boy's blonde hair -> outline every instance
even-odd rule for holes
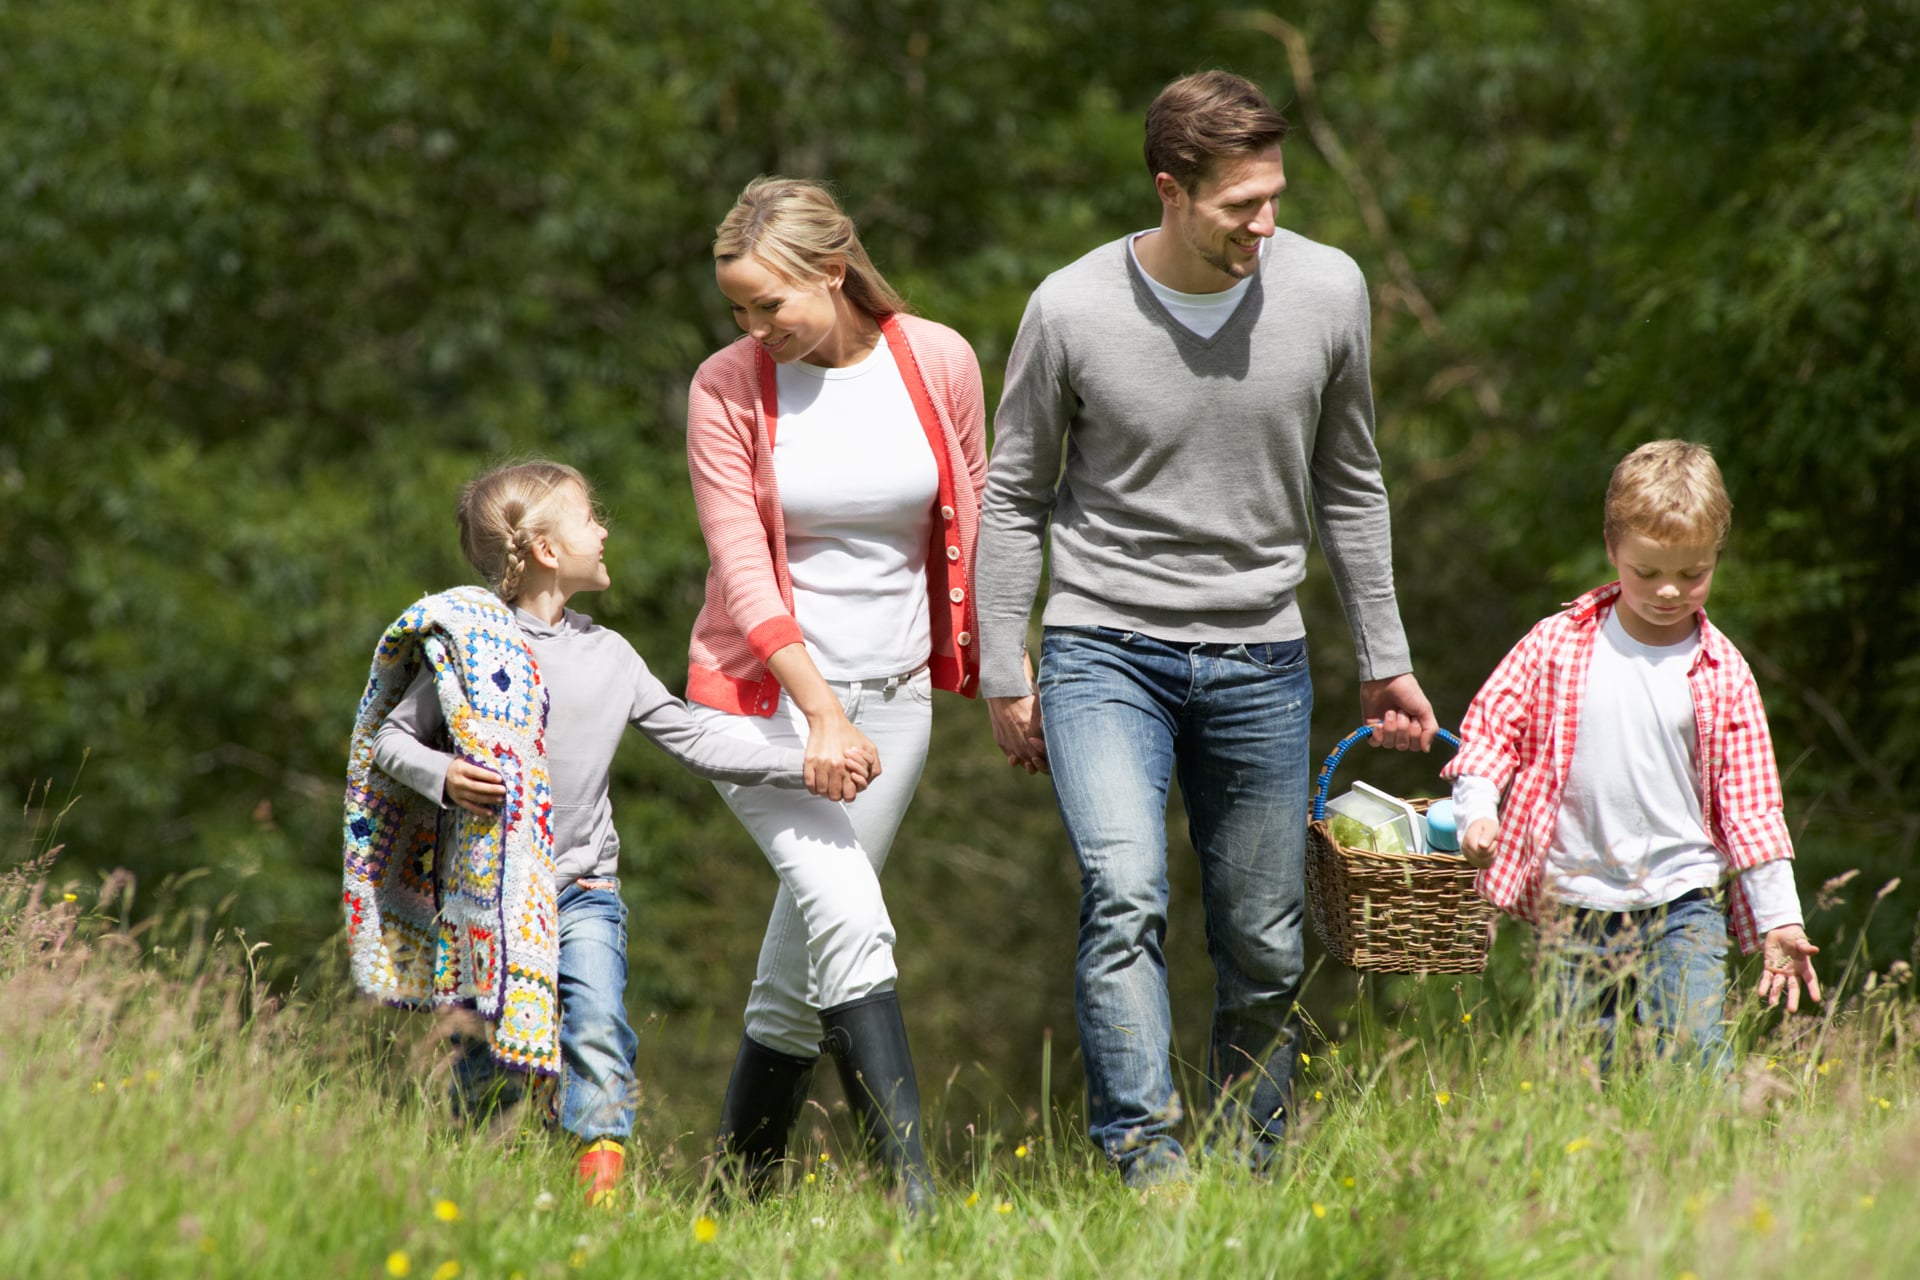
[[[463,553],[496,594],[510,604],[517,598],[534,538],[552,533],[570,485],[575,485],[591,506],[593,490],[581,473],[571,466],[545,459],[499,467],[467,483],[460,493],[456,514]]]
[[[752,254],[777,276],[792,285],[811,285],[821,280],[836,261],[845,263],[844,293],[850,302],[875,318],[912,311],[871,262],[852,221],[827,189],[816,182],[764,175],[751,181],[716,230],[712,256],[721,264]]]
[[[1672,439],[1649,442],[1635,449],[1614,468],[1605,498],[1604,533],[1609,549],[1630,531],[1662,543],[1711,542],[1717,550],[1723,548],[1730,528],[1732,505],[1717,464],[1707,446]]]

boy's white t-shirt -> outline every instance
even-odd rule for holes
[[[1151,231],[1141,231],[1128,239],[1128,250],[1150,290],[1176,320],[1202,339],[1211,339],[1229,320],[1251,286],[1252,276],[1242,279],[1227,289],[1216,293],[1192,294],[1175,291],[1158,282],[1139,263],[1136,250],[1136,241]],[[1260,250],[1262,261],[1269,240],[1261,239]]]
[[[776,367],[778,411],[773,461],[782,506],[795,615],[810,652],[823,677],[845,681],[898,675],[918,669],[931,657],[931,632],[926,561],[940,476],[936,461],[888,343],[882,339],[867,359],[842,369],[795,363]]]
[[[1640,910],[1666,903],[1691,890],[1716,886],[1726,866],[1704,823],[1696,749],[1698,732],[1688,676],[1700,646],[1698,631],[1674,645],[1648,646],[1628,635],[1616,609],[1609,612],[1596,639],[1587,675],[1572,763],[1543,868],[1543,887],[1553,897],[1575,906],[1610,911]],[[1790,861],[1777,859],[1742,874],[1761,933],[1802,919]],[[1492,786],[1486,779],[1461,777],[1456,784],[1456,804],[1463,830],[1474,818],[1491,816]]]

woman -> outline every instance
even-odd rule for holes
[[[688,699],[705,722],[746,740],[805,748],[807,793],[717,783],[723,797],[765,852],[781,881],[746,1010],[746,1026],[721,1117],[720,1146],[750,1195],[763,1191],[785,1151],[819,1047],[834,1053],[847,1096],[873,1152],[901,1179],[910,1211],[930,1211],[934,1194],[920,1137],[917,1087],[894,983],[893,934],[878,878],[926,758],[934,687],[973,696],[978,688],[970,572],[985,465],[983,399],[977,357],[953,330],[913,316],[869,260],[850,219],[817,183],[766,177],[749,184],[715,235],[716,280],[745,335],[701,364],[689,394],[688,453],[696,504],[712,562],[704,606],[691,635]],[[864,761],[872,782],[861,792],[848,760]]]

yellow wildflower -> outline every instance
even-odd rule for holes
[[[1773,1231],[1775,1224],[1774,1215],[1768,1206],[1762,1203],[1754,1206],[1749,1220],[1753,1230],[1758,1234],[1764,1235],[1769,1234]]]
[[[94,1094],[99,1094],[105,1091],[105,1083],[101,1080],[96,1080],[90,1087],[90,1092]]]
[[[1015,1148],[1014,1154],[1017,1159],[1025,1159],[1029,1153],[1029,1149],[1027,1145],[1023,1143]]]
[[[1324,1219],[1326,1215],[1326,1207],[1321,1203],[1316,1201],[1311,1204],[1311,1209],[1313,1216],[1317,1219]]]
[[[1310,1054],[1302,1053],[1300,1059],[1302,1068],[1310,1068],[1312,1063],[1312,1058]]]
[[[1532,1082],[1529,1080],[1524,1080],[1519,1083],[1519,1090],[1524,1093],[1530,1092],[1532,1088]]]
[[[1447,1105],[1451,1100],[1451,1094],[1447,1091],[1439,1091],[1434,1096],[1435,1100],[1438,1105],[1443,1106]]]
[[[449,1199],[442,1198],[436,1200],[433,1207],[433,1213],[435,1218],[440,1221],[449,1223],[459,1221],[461,1217],[461,1213],[457,1205]]]
[[[1315,1101],[1320,1101],[1324,1100],[1324,1095],[1322,1090],[1315,1090],[1313,1097]]]
[[[1581,1137],[1568,1142],[1564,1149],[1566,1154],[1572,1155],[1584,1150],[1592,1145],[1591,1138]]]
[[[1875,1197],[1871,1195],[1864,1195],[1859,1198],[1858,1203],[1859,1208],[1863,1210],[1870,1210],[1876,1205]]]
[[[1470,1024],[1472,1021],[1472,1012],[1463,1012],[1460,1020],[1463,1025]]]
[[[1832,1068],[1832,1060],[1822,1060],[1817,1068],[1817,1073],[1823,1077],[1829,1074]]]
[[[814,1184],[817,1180],[816,1174],[810,1172],[805,1175],[804,1182],[807,1184]]]
[[[407,1277],[411,1271],[411,1264],[409,1256],[405,1251],[395,1250],[389,1254],[386,1260],[386,1270],[388,1275],[392,1277]]]
[[[711,1243],[716,1240],[719,1233],[718,1224],[714,1219],[708,1216],[703,1215],[695,1219],[692,1228],[693,1235],[697,1242],[704,1244]]]
[[[579,1269],[584,1267],[588,1259],[587,1251],[576,1247],[569,1256],[569,1266],[574,1269]]]
[[[1879,1109],[1884,1110],[1890,1109],[1892,1103],[1887,1099],[1883,1097],[1874,1099]]]
[[[1351,1189],[1356,1186],[1356,1181],[1354,1177],[1350,1176],[1342,1177],[1341,1183],[1344,1188]]]
[[[68,903],[72,903],[77,901],[77,895],[71,892],[63,893],[63,900]]]
[[[829,1152],[822,1151],[818,1158],[818,1162],[823,1165],[828,1164],[832,1161]]]
[[[1013,1207],[1010,1201],[1003,1201],[995,1206],[995,1211],[1003,1216],[1012,1214]]]
[[[970,1193],[964,1203],[966,1207],[970,1208],[974,1207],[979,1203],[980,1196],[977,1190]]]
[[[461,1266],[457,1261],[449,1259],[441,1263],[432,1274],[432,1280],[453,1280],[461,1274]]]

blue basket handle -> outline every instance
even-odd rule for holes
[[[1374,726],[1362,726],[1339,742],[1326,759],[1317,778],[1312,808],[1312,821],[1324,821],[1328,788],[1335,770],[1347,751],[1357,743],[1371,736],[1374,732]],[[1453,733],[1441,727],[1437,732],[1437,738],[1457,751],[1461,745],[1459,738]]]

